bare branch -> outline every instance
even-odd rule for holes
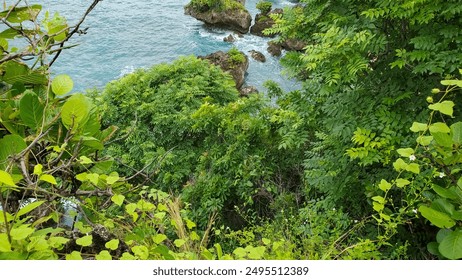
[[[98,3],[102,1],[103,0],[94,0],[93,2],[86,11],[82,17],[77,24],[63,41],[61,42],[60,47],[60,48],[49,64],[49,66],[53,65],[61,53],[62,49],[63,48],[65,43],[78,31],[81,25],[84,21],[90,12],[95,8]]]

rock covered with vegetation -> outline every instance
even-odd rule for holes
[[[271,16],[273,14],[282,14],[284,10],[279,8],[272,10],[272,2],[262,1],[257,4],[257,8],[261,11],[255,17],[254,23],[250,29],[250,33],[257,36],[266,37],[273,37],[277,34],[265,34],[263,31],[273,26],[274,22]]]
[[[204,56],[199,56],[199,58],[204,59],[215,65],[219,67],[224,71],[229,73],[233,78],[236,84],[236,88],[240,89],[244,83],[247,69],[248,69],[249,63],[248,57],[242,52],[237,49],[238,48],[232,47],[228,52],[218,51],[214,53]]]
[[[208,24],[218,25],[243,33],[247,33],[251,24],[252,19],[250,13],[244,8],[243,1],[231,0],[193,0],[185,6],[185,14],[189,15]]]

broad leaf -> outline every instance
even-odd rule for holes
[[[6,161],[8,157],[19,153],[27,147],[26,143],[23,138],[17,135],[7,135],[0,139],[0,169],[4,169],[7,165]]]
[[[44,203],[46,201],[37,201],[30,203],[25,206],[22,208],[17,212],[17,216],[19,216],[19,217],[28,213],[32,211]]]
[[[118,248],[119,244],[120,241],[117,239],[113,239],[105,243],[105,247],[108,249],[112,250],[116,250]]]
[[[86,235],[86,236],[76,239],[76,244],[84,247],[89,246],[93,243],[93,240],[92,235]]]
[[[400,156],[408,158],[409,157],[415,153],[414,149],[410,148],[400,148],[402,149],[398,149],[397,151]]]
[[[46,174],[42,174],[39,178],[39,180],[47,182],[54,185],[57,185],[57,181],[56,180],[52,175]]]
[[[83,260],[81,255],[80,252],[74,251],[70,254],[66,254],[66,260]]]
[[[398,180],[397,178],[395,182],[397,186],[397,187],[401,188],[405,187],[405,186],[410,184],[410,181],[406,179],[398,178]]]
[[[81,94],[76,94],[69,98],[64,104],[62,108],[62,122],[66,128],[77,127],[83,125],[86,121],[90,111],[90,104],[86,97]]]
[[[450,101],[444,101],[440,103],[431,104],[427,107],[432,110],[441,112],[441,113],[446,115],[453,116],[453,112],[454,102]]]
[[[384,191],[389,191],[387,190],[391,189],[392,185],[386,181],[387,180],[382,179],[378,186],[380,189]]]
[[[7,21],[11,23],[21,23],[25,21],[34,21],[37,17],[41,10],[42,6],[41,5],[33,4],[35,5],[31,5],[24,7],[16,7],[12,10],[8,10],[0,12],[0,17],[3,18],[7,16],[8,15]]]
[[[411,127],[410,130],[414,132],[416,132],[425,131],[427,128],[428,127],[427,124],[416,122],[414,122]]]
[[[29,127],[36,130],[39,129],[42,124],[43,115],[44,111],[44,106],[40,103],[39,99],[35,93],[31,91],[27,91],[23,96],[20,101],[20,115],[23,122]]]
[[[116,205],[121,206],[123,204],[125,197],[126,196],[119,194],[117,194],[111,197],[111,201],[113,201]]]
[[[462,145],[462,122],[457,122],[450,126],[451,129],[452,139],[454,143],[458,145]]]
[[[445,123],[439,122],[438,122],[431,124],[429,127],[430,132],[432,133],[437,132],[446,133],[450,133],[451,130],[450,129]]]
[[[112,260],[112,257],[108,250],[104,250],[102,251],[98,254],[95,257],[96,260]]]
[[[449,259],[458,259],[462,258],[462,231],[460,230],[455,230],[447,235],[440,244],[438,248],[441,254],[445,257]]]
[[[455,222],[451,217],[446,214],[426,206],[420,206],[419,208],[419,212],[434,225],[440,228],[449,228],[453,227],[456,223]]]
[[[59,96],[62,95],[69,93],[73,88],[73,82],[71,78],[67,75],[58,75],[53,79],[52,84],[52,89],[55,94]]]
[[[16,186],[11,175],[8,173],[2,170],[0,170],[0,184],[4,184],[4,185],[12,187],[16,187]]]
[[[8,239],[8,237],[6,233],[0,233],[0,252],[10,252],[11,250],[11,245]]]
[[[21,225],[21,226],[11,229],[11,231],[10,233],[13,240],[21,240],[25,239],[35,231],[36,230],[28,225]]]

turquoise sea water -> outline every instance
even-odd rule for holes
[[[201,22],[189,16],[184,15],[184,7],[190,0],[141,0],[135,1],[105,0],[100,2],[84,23],[82,28],[89,27],[86,35],[76,36],[72,42],[81,44],[73,49],[64,51],[54,66],[54,74],[65,73],[71,75],[75,84],[75,90],[80,91],[92,87],[102,88],[107,82],[116,79],[141,67],[146,67],[164,62],[170,62],[182,55],[204,55],[220,50],[228,50],[234,44],[237,48],[246,53],[251,50],[261,51],[268,58],[265,63],[250,60],[246,84],[256,86],[261,90],[263,82],[270,79],[280,83],[283,88],[288,89],[297,88],[296,82],[292,81],[281,75],[281,68],[277,59],[270,56],[266,51],[268,39],[247,34],[242,38],[238,38],[233,44],[224,42],[222,38],[234,32],[227,30],[207,27]],[[88,0],[35,0],[31,3],[41,3],[45,9],[51,12],[58,12],[66,17],[71,25],[76,23],[92,1]],[[254,7],[259,0],[246,0],[246,6],[254,18],[258,10]],[[273,7],[281,7],[293,4],[288,0],[273,0]]]

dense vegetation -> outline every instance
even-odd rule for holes
[[[461,162],[462,132],[460,91],[462,26],[460,1],[409,1],[301,0],[300,4],[272,16],[276,24],[265,32],[277,34],[280,41],[297,40],[305,45],[304,52],[287,52],[282,60],[288,72],[299,79],[303,85],[302,90],[283,92],[274,82],[267,82],[267,92],[241,98],[230,76],[205,61],[191,56],[136,72],[108,84],[102,92],[72,93],[73,80],[65,74],[51,76],[52,64],[66,46],[68,39],[79,31],[79,24],[71,27],[61,15],[47,16],[40,24],[37,19],[42,7],[15,5],[0,13],[1,22],[7,27],[0,34],[0,204],[0,259],[429,259],[462,259],[462,195]],[[16,39],[24,39],[28,45],[22,49],[13,46]]]

